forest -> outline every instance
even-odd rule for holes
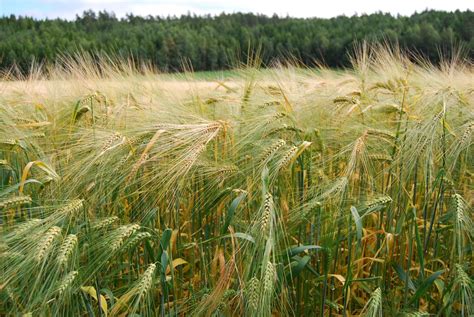
[[[12,15],[0,17],[0,69],[6,70],[15,65],[21,72],[27,72],[33,63],[52,63],[62,56],[70,56],[82,52],[104,54],[146,62],[163,71],[180,71],[187,65],[198,71],[229,69],[245,59],[250,51],[258,51],[264,65],[270,65],[276,61],[291,59],[308,66],[322,64],[331,67],[346,67],[350,65],[349,53],[357,42],[365,41],[395,44],[432,63],[438,63],[441,56],[449,56],[460,49],[470,60],[474,55],[474,12],[469,10],[450,12],[432,10],[414,14],[408,17],[379,13],[367,15],[341,16],[329,19],[317,18],[299,18],[241,13],[197,16],[192,14],[166,17],[152,16],[143,17],[130,14],[120,19],[112,12],[87,10],[71,21],[59,18],[40,20],[30,17]]]

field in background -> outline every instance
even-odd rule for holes
[[[469,316],[474,313],[472,294],[473,181],[474,75],[472,64],[458,60],[445,61],[438,68],[427,63],[414,64],[400,52],[362,47],[353,60],[353,70],[341,71],[289,67],[261,70],[256,62],[231,72],[161,75],[120,64],[77,61],[44,71],[33,71],[27,79],[0,82],[0,193],[1,237],[0,314],[40,316],[342,316],[422,316],[430,314],[442,316]]]

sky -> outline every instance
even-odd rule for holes
[[[127,13],[144,16],[151,15],[158,15],[162,16],[187,14],[188,12],[200,15],[205,14],[215,15],[224,12],[228,13],[239,12],[250,12],[271,15],[275,13],[284,16],[289,15],[295,17],[317,17],[328,18],[340,15],[368,14],[379,11],[404,15],[410,15],[415,12],[420,12],[426,9],[444,10],[448,11],[474,9],[474,0],[323,0],[242,0],[236,1],[230,0],[102,0],[0,0],[0,16],[11,15],[9,14],[32,16],[36,18],[58,18],[72,19],[77,15],[88,9],[113,11],[119,17],[123,17]]]

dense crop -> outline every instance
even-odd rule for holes
[[[0,210],[2,218],[0,276],[1,314],[43,316],[181,316],[185,315],[222,316],[352,315],[381,316],[438,314],[444,316],[473,314],[472,283],[474,78],[471,64],[456,59],[436,66],[412,63],[402,54],[384,49],[371,50],[363,45],[353,61],[353,69],[337,73],[326,69],[308,70],[286,66],[262,72],[253,64],[237,71],[233,79],[213,82],[167,78],[145,71],[135,72],[124,64],[83,64],[65,64],[49,70],[46,81],[40,71],[21,81],[1,82],[0,111]]]

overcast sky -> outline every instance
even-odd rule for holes
[[[222,0],[95,0],[0,0],[0,16],[12,14],[32,16],[38,18],[54,18],[58,17],[70,19],[88,9],[113,11],[119,18],[131,12],[137,15],[158,15],[162,16],[186,14],[188,12],[199,14],[218,14],[222,12],[245,12],[262,13],[268,15],[275,13],[279,15],[299,17],[332,17],[344,14],[350,16],[354,14],[372,13],[378,11],[407,15],[429,9],[453,11],[458,9],[463,10],[469,9],[474,11],[474,0],[330,0],[242,0],[236,1]]]

